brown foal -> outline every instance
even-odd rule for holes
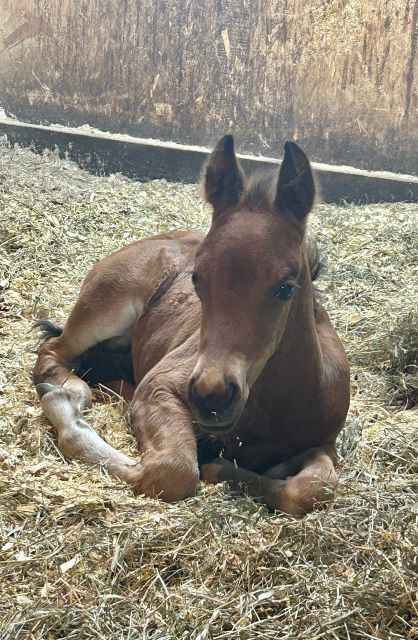
[[[132,243],[97,263],[85,279],[77,301],[63,330],[49,322],[40,323],[45,336],[33,374],[44,412],[56,430],[59,448],[65,457],[105,467],[109,473],[131,484],[138,493],[172,502],[195,494],[200,478],[207,482],[227,481],[260,498],[270,508],[301,516],[327,500],[337,480],[335,438],[344,425],[349,403],[349,368],[344,350],[326,312],[316,298],[312,280],[318,265],[317,252],[305,233],[307,215],[314,204],[315,187],[309,160],[295,143],[287,142],[279,176],[255,176],[247,180],[236,158],[232,136],[224,136],[211,155],[202,176],[205,198],[213,207],[213,221],[207,237],[187,232],[170,233]],[[122,379],[131,390],[131,425],[140,449],[139,461],[132,460],[105,442],[84,420],[81,412],[91,401],[90,384]]]

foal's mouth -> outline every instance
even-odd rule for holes
[[[224,416],[223,419],[213,417],[213,420],[198,414],[197,412],[193,412],[195,417],[196,422],[201,430],[208,435],[214,435],[214,436],[228,433],[233,431],[236,427],[242,413],[238,411],[238,415],[230,416]]]
[[[215,435],[224,434],[232,431],[235,427],[236,421],[226,425],[211,425],[199,423],[200,428],[204,431],[211,435]]]

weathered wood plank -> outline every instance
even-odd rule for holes
[[[316,161],[418,174],[418,55],[417,50],[418,0],[208,0],[204,3],[193,0],[0,0],[0,104],[26,121],[80,125],[86,122],[105,130],[211,146],[226,131],[234,131],[243,150],[275,157],[285,138],[297,139]]]

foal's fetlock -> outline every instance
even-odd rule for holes
[[[199,471],[196,460],[195,464],[188,460],[172,457],[148,457],[145,455],[140,464],[130,468],[131,477],[128,480],[133,486],[135,493],[144,495],[148,497],[159,498],[165,502],[175,502],[192,496],[196,494],[199,484]]]
[[[60,388],[58,385],[56,385],[48,383],[40,383],[36,385],[36,391],[39,399],[42,400],[43,396]]]
[[[69,425],[75,420],[81,418],[79,407],[75,399],[71,393],[62,387],[57,385],[51,385],[47,383],[42,383],[36,386],[36,389],[41,401],[41,405],[43,412],[53,425],[64,424]]]

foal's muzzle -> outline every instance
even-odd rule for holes
[[[189,379],[188,394],[188,400],[197,420],[202,427],[214,432],[225,432],[230,430],[235,422],[241,411],[241,392],[239,386],[235,380],[226,380],[223,386],[209,391],[205,385],[199,385],[199,377],[193,376]]]

